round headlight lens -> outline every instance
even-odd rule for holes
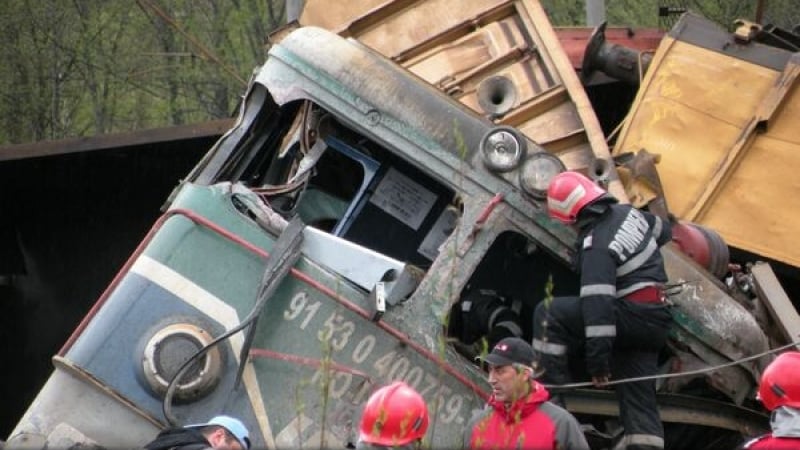
[[[485,163],[491,170],[503,172],[511,170],[517,167],[525,155],[527,145],[527,141],[521,133],[512,127],[506,126],[501,126],[492,129],[483,136],[480,143],[480,149],[483,155]]]
[[[544,199],[547,194],[547,189],[550,182],[554,176],[566,170],[565,166],[561,160],[552,154],[543,151],[532,155],[523,165],[519,177],[519,182],[524,191],[538,199]]]

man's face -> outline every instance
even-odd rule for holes
[[[215,430],[208,436],[208,440],[212,447],[217,450],[244,450],[238,440],[231,434],[223,428],[220,427]]]
[[[488,380],[492,388],[495,400],[511,403],[524,396],[527,392],[529,384],[529,380],[528,372],[522,369],[518,370],[511,365],[505,365],[501,366],[490,366]]]

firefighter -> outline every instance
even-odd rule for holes
[[[454,318],[459,327],[458,341],[455,346],[458,351],[468,358],[472,359],[490,349],[503,338],[510,337],[524,337],[518,310],[522,305],[513,301],[493,290],[487,289],[471,289],[464,296],[457,306],[458,317]]]
[[[770,424],[771,432],[745,443],[743,448],[756,450],[765,449],[800,449],[800,377],[800,352],[790,351],[781,354],[772,362],[766,368],[762,375],[758,392],[758,397],[766,408],[771,412]]]
[[[359,429],[359,439],[356,449],[394,449],[411,450],[419,447],[428,427],[429,417],[427,406],[423,398],[419,393],[402,381],[395,381],[389,385],[376,390],[367,401],[363,411]]]
[[[595,386],[601,387],[610,380],[653,375],[658,371],[658,356],[665,343],[672,318],[665,303],[663,286],[667,278],[659,248],[671,240],[671,225],[656,216],[623,204],[588,178],[576,172],[563,172],[554,177],[548,187],[547,205],[550,216],[577,229],[575,269],[580,273],[580,293],[578,297],[557,298],[537,305],[534,315],[533,344],[545,371],[541,379],[546,384],[558,385],[572,381],[569,362],[583,356],[585,368]],[[664,449],[663,428],[658,412],[654,380],[619,383],[616,388],[624,434],[622,448],[633,449]]]

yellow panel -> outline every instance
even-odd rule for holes
[[[771,138],[796,143],[800,143],[800,133],[798,133],[798,118],[800,118],[800,89],[797,82],[792,90],[785,98],[783,108],[776,111],[775,115],[769,123],[766,134]]]
[[[527,121],[518,128],[537,143],[546,143],[553,140],[558,139],[576,130],[582,130],[581,126],[581,122],[574,107],[571,103],[563,103],[552,109],[546,114],[539,115]]]
[[[674,214],[681,216],[686,213],[712,176],[719,161],[726,153],[728,145],[740,134],[740,127],[718,122],[711,122],[707,116],[683,105],[666,98],[648,98],[642,102],[640,112],[631,124],[625,144],[616,148],[620,151],[630,151],[635,152],[643,148],[652,153],[661,155],[661,160],[657,167],[670,209]],[[706,126],[698,127],[697,123],[707,122]]]
[[[526,47],[527,43],[512,19],[507,19],[500,22],[493,22],[451,43],[442,45],[402,63],[410,70],[429,82],[436,83],[440,80],[450,77],[458,78],[467,72],[491,61],[507,53],[516,47]]]
[[[738,141],[743,139],[742,132],[780,75],[778,71],[749,63],[698,47],[666,38],[657,52],[632,109],[631,116],[614,150],[614,154],[646,148],[649,152],[661,154],[661,161],[657,167],[670,210],[680,218],[689,212]],[[730,167],[728,176],[697,221],[717,231],[730,245],[794,265],[800,265],[800,240],[796,239],[796,224],[800,222],[800,179],[796,175],[800,162],[800,137],[796,131],[797,120],[800,115],[800,92],[796,87],[784,100],[783,107],[777,110],[765,134],[756,136],[748,148],[742,148],[739,164]]]
[[[483,33],[475,33],[455,44],[442,48],[437,48],[435,53],[424,55],[425,59],[407,63],[407,68],[431,84],[437,84],[451,76],[458,76],[481,64],[491,60],[493,56],[484,39]]]
[[[757,138],[753,146],[749,148],[737,170],[732,175],[711,207],[701,223],[718,231],[729,244],[800,267],[800,239],[796,238],[800,219],[800,178],[796,173],[800,165],[800,145],[762,136]]]
[[[681,42],[676,42],[662,62],[653,81],[648,87],[648,96],[657,96],[675,101],[718,120],[739,126],[744,125],[754,114],[756,105],[758,105],[777,77],[776,71]]]

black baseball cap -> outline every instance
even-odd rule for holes
[[[489,354],[483,357],[478,357],[483,361],[493,366],[502,366],[515,364],[520,364],[531,368],[537,358],[531,345],[522,339],[517,337],[509,337],[503,339],[497,343]]]

